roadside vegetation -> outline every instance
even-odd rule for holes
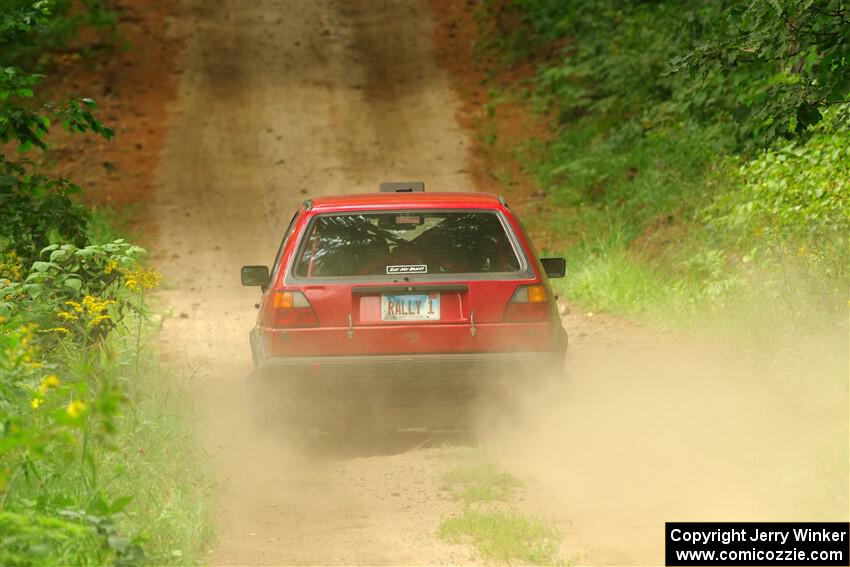
[[[522,486],[522,482],[512,475],[499,469],[496,465],[488,462],[474,462],[459,465],[442,476],[441,489],[451,492],[454,499],[462,501],[467,504],[477,502],[500,501],[507,501],[515,490]]]
[[[531,62],[533,71],[528,81],[496,87],[498,97],[528,104],[548,126],[550,140],[526,142],[515,154],[545,196],[547,212],[529,221],[534,232],[545,232],[547,245],[568,258],[569,273],[561,289],[569,299],[590,310],[604,310],[688,324],[697,313],[703,326],[708,315],[725,329],[741,327],[740,309],[760,313],[758,326],[792,334],[802,320],[819,319],[829,325],[845,318],[850,280],[850,6],[844,0],[683,2],[489,0],[479,10],[479,48],[494,55],[506,68]]]
[[[444,519],[440,524],[438,535],[444,540],[459,544],[468,544],[474,547],[482,559],[508,565],[517,564],[551,565],[564,563],[559,560],[559,545],[561,537],[557,530],[539,518],[528,516],[514,510],[510,503],[523,486],[523,482],[486,459],[479,449],[452,456],[459,463],[441,476],[438,485],[441,490],[450,494],[452,499],[464,503],[460,513]]]
[[[559,534],[540,520],[501,510],[485,510],[466,507],[461,514],[444,520],[440,526],[440,536],[454,543],[471,543],[485,560],[494,560],[506,565],[520,564],[547,565],[561,564],[557,559]]]
[[[96,102],[90,98],[47,101],[37,92],[56,50],[68,49],[84,29],[95,30],[99,49],[107,49],[115,40],[114,14],[101,1],[1,0],[0,5],[0,257],[0,556],[4,565],[37,565],[166,564],[199,562],[210,528],[203,505],[209,482],[201,475],[201,456],[192,439],[185,385],[161,369],[149,345],[152,328],[146,296],[161,283],[159,275],[144,265],[144,250],[126,241],[106,216],[88,209],[78,200],[81,189],[69,179],[51,175],[43,158],[52,128],[61,127],[67,132],[112,138],[113,132],[96,118]],[[87,48],[72,48],[85,56]]]

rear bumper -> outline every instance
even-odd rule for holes
[[[564,354],[555,352],[519,352],[515,353],[476,353],[354,356],[314,357],[279,357],[266,359],[257,370],[264,377],[295,378],[301,376],[310,379],[368,379],[402,381],[426,379],[444,379],[473,378],[488,380],[499,377],[513,377],[520,380],[523,374],[557,369],[563,366]]]
[[[564,353],[542,352],[524,352],[520,353],[491,353],[367,356],[278,358],[269,359],[256,370],[257,386],[272,397],[280,396],[305,402],[312,400],[324,406],[329,404],[356,405],[366,402],[379,405],[413,406],[425,403],[448,404],[463,403],[479,396],[508,389],[533,389],[539,384],[563,372]]]

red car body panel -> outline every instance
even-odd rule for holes
[[[260,367],[323,357],[332,362],[335,357],[372,357],[378,363],[382,358],[409,355],[445,355],[449,361],[452,355],[500,353],[551,353],[563,359],[566,337],[556,310],[553,294],[538,258],[519,221],[501,198],[491,194],[446,192],[438,193],[415,192],[359,194],[317,198],[304,204],[296,214],[285,237],[261,303],[256,329],[252,335],[255,363]],[[297,277],[293,265],[305,235],[316,217],[332,213],[368,213],[415,210],[426,211],[485,211],[498,213],[523,264],[521,272],[470,277],[463,274],[418,274],[407,277],[379,276],[337,278]],[[382,321],[380,308],[381,293],[404,292],[440,293],[440,320],[406,321]],[[506,309],[519,286],[544,285],[549,297],[543,320],[519,322],[505,321]],[[285,291],[302,293],[312,308],[316,321],[315,327],[282,328],[274,324],[275,294]]]

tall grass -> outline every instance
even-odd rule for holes
[[[569,259],[568,278],[559,284],[565,296],[587,308],[685,321],[687,313],[697,316],[728,314],[744,305],[760,305],[785,325],[819,314],[845,312],[850,279],[850,138],[845,108],[836,108],[813,130],[808,144],[781,142],[749,159],[689,147],[696,135],[685,128],[661,143],[652,137],[615,144],[608,136],[605,142],[576,143],[598,126],[580,124],[564,134],[532,168],[557,210],[542,228],[558,239],[555,247]],[[610,144],[619,151],[603,151]]]
[[[210,482],[204,472],[206,464],[193,435],[192,410],[186,381],[162,369],[150,344],[154,329],[144,302],[144,289],[154,286],[159,278],[139,266],[135,257],[139,250],[117,239],[108,221],[96,216],[102,245],[56,248],[45,252],[41,265],[9,267],[16,257],[5,255],[0,312],[0,379],[2,477],[0,485],[0,553],[8,565],[193,564],[200,563],[212,531],[205,504]]]

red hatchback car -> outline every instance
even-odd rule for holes
[[[564,276],[565,262],[559,258],[538,259],[528,236],[503,198],[483,193],[451,192],[425,193],[423,183],[384,183],[378,193],[323,197],[305,201],[291,220],[270,273],[266,266],[244,266],[241,273],[243,285],[260,286],[263,292],[257,323],[249,336],[258,384],[263,391],[286,391],[284,398],[307,412],[319,407],[366,404],[412,408],[435,398],[443,402],[462,402],[481,389],[507,381],[517,387],[543,374],[562,374],[568,335],[562,327],[548,278]]]

